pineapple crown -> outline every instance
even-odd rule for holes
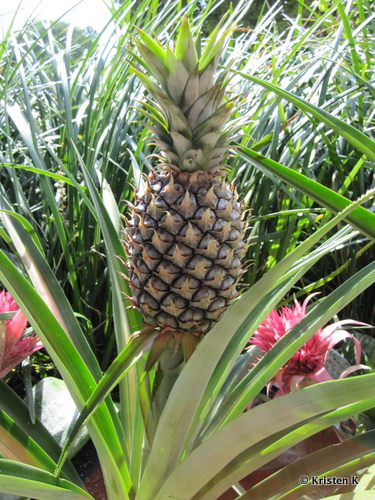
[[[140,55],[132,54],[145,71],[133,64],[133,69],[156,102],[144,102],[144,115],[151,123],[146,125],[156,137],[154,141],[163,154],[162,165],[170,168],[188,172],[203,170],[212,173],[222,172],[225,168],[223,162],[236,128],[233,122],[227,123],[230,116],[234,113],[237,97],[230,99],[224,99],[226,86],[228,82],[228,67],[215,78],[218,63],[233,28],[222,29],[220,24],[214,29],[208,38],[204,49],[200,54],[199,39],[194,40],[190,28],[188,20],[185,16],[180,26],[173,52],[169,47],[164,48],[158,39],[154,39],[141,30],[137,28],[140,40],[134,40]]]

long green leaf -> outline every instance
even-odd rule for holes
[[[311,417],[318,417],[324,419],[324,415],[343,406],[338,421],[345,412],[349,416],[356,411],[346,405],[359,402],[365,408],[369,408],[375,403],[374,398],[367,399],[369,388],[375,379],[375,374],[344,380],[336,380],[319,384],[300,390],[258,406],[245,413],[240,417],[215,433],[201,445],[188,455],[168,478],[155,496],[155,500],[161,500],[176,495],[176,488],[182,498],[192,498],[207,483],[229,464],[255,446],[260,445],[253,453],[258,454],[257,464],[254,459],[249,463],[248,456],[244,465],[247,474],[264,464],[295,443],[288,436],[295,429],[297,436],[297,442],[308,436],[306,432],[299,432],[298,427],[304,425],[309,426]],[[274,446],[274,452],[266,454],[264,450],[266,446],[270,447]],[[283,439],[283,434],[277,435],[284,430],[286,443],[281,440],[277,447],[275,444],[278,439]],[[194,484],[188,485],[189,477],[195,477]],[[228,480],[234,482],[241,479],[242,475]],[[310,426],[310,433],[313,434],[319,430]],[[332,422],[326,422],[323,426],[328,427]],[[242,465],[240,460],[236,467]]]
[[[129,288],[125,279],[121,276],[124,272],[124,262],[126,258],[125,252],[119,236],[119,229],[115,227],[111,218],[83,161],[76,148],[75,149],[76,153],[91,196],[92,197],[98,220],[104,237],[107,255],[107,261],[113,288],[113,294],[115,330],[119,352],[124,348],[131,334],[123,301],[124,294],[129,293]]]
[[[263,466],[268,462],[298,443],[305,438],[311,437],[315,434],[336,424],[341,421],[349,418],[353,415],[367,410],[373,404],[374,398],[364,399],[329,412],[301,422],[269,437],[261,440],[238,456],[226,466],[204,486],[201,492],[197,495],[200,500],[209,500],[216,497],[222,492],[226,490],[236,481]],[[198,500],[193,497],[192,500]]]
[[[326,495],[325,500],[373,500],[374,496],[374,492],[372,491],[362,491],[360,492],[355,492],[343,493],[335,495],[327,496]]]
[[[3,252],[0,252],[0,278],[17,302],[44,344],[64,379],[78,408],[81,409],[86,401],[90,396],[95,387],[95,380],[57,319],[39,295],[19,272]],[[111,410],[114,406],[108,402],[97,410],[92,423],[89,423],[89,431],[97,448],[102,465],[106,467],[106,473],[113,477],[109,484],[109,493],[115,498],[121,495],[126,499],[130,482],[127,472],[126,465],[123,460],[124,451],[119,440],[119,430],[116,426],[116,421]],[[127,482],[127,487],[123,482]]]
[[[329,113],[320,107],[313,104],[308,101],[297,96],[286,90],[282,89],[278,86],[252,75],[246,74],[241,72],[237,72],[242,77],[260,85],[299,107],[303,111],[312,115],[320,121],[324,122],[329,127],[345,138],[355,147],[360,151],[365,154],[373,161],[375,161],[375,141],[372,140],[366,135],[352,126]]]
[[[278,433],[284,430],[292,430],[294,425],[305,424],[313,417],[322,417],[337,408],[344,407],[349,417],[353,409],[345,406],[358,402],[365,402],[364,407],[370,408],[375,402],[375,398],[367,399],[375,379],[375,374],[371,374],[344,380],[332,381],[316,385],[300,390],[258,406],[243,414],[235,420],[216,432],[196,449],[190,453],[170,475],[155,496],[155,500],[162,500],[177,495],[177,489],[181,498],[192,498],[207,483],[226,466],[257,443],[270,438],[269,445],[273,444]],[[258,449],[259,459],[257,464],[251,463],[251,468],[259,467],[261,462],[265,463],[274,457],[260,453]],[[302,431],[298,436],[301,441],[305,435]],[[184,497],[181,493],[186,495],[189,490],[189,496]],[[283,450],[277,450],[276,456]],[[194,476],[194,484],[190,481]]]
[[[262,500],[266,498],[269,500],[277,500],[282,495],[284,500],[295,498],[297,494],[301,495],[311,489],[311,484],[306,488],[300,483],[301,471],[307,477],[324,475],[325,476],[348,477],[352,476],[356,472],[375,462],[375,430],[371,431],[365,432],[345,440],[341,443],[325,447],[315,452],[309,454],[290,464],[259,483],[248,492],[241,496],[241,500]]]
[[[20,495],[26,497],[32,497],[38,500],[54,500],[58,499],[65,500],[80,500],[89,499],[94,500],[92,496],[69,481],[62,479],[58,479],[53,475],[39,469],[17,462],[0,459],[0,491],[7,494]]]
[[[95,386],[95,381],[99,379],[101,373],[98,363],[83,334],[69,303],[56,278],[40,251],[36,246],[29,233],[21,223],[4,213],[1,215],[11,237],[39,293],[44,298],[43,307],[47,309],[49,314],[42,317],[43,323],[39,329],[33,326],[45,345],[63,377],[72,396],[78,408],[82,408]],[[104,414],[96,420],[98,425],[90,423],[92,437],[99,451],[99,455],[108,465],[109,470],[116,475],[120,474],[121,479],[114,480],[113,484],[117,494],[117,487],[121,488],[122,480],[128,481],[127,488],[131,485],[126,464],[123,460],[113,458],[123,456],[124,450],[122,445],[124,436],[113,402],[109,399],[101,410]],[[24,291],[31,286],[24,280],[18,292],[22,295],[17,302],[21,305],[27,294],[32,293]],[[26,315],[31,323],[33,317],[29,305],[29,311]],[[35,297],[35,303],[41,300],[33,290]],[[5,199],[0,197],[1,204],[7,205]],[[42,306],[32,309],[33,313],[40,310]],[[121,474],[118,470],[118,463],[122,469]],[[12,269],[8,268],[11,276]],[[7,283],[8,278],[2,280]],[[57,323],[58,327],[50,323]]]
[[[58,472],[60,472],[61,468],[67,457],[71,445],[81,429],[88,419],[96,410],[102,401],[108,396],[110,392],[120,381],[145,352],[149,351],[150,345],[155,335],[146,333],[142,336],[137,338],[127,345],[112,363],[102,378],[81,412],[65,444],[58,466]]]
[[[51,458],[32,438],[15,423],[13,419],[8,416],[5,412],[1,411],[0,414],[0,451],[5,457],[10,459],[23,462],[43,469],[53,473],[55,465],[54,461]]]
[[[56,464],[61,453],[61,448],[53,437],[37,418],[34,424],[31,421],[28,408],[24,402],[3,380],[0,380],[0,409],[6,413],[22,431],[37,443],[41,448]],[[76,470],[68,460],[63,471],[69,479],[77,484],[81,481]],[[50,471],[54,472],[54,466]]]
[[[23,221],[23,217],[13,213],[9,214],[12,210],[4,197],[0,193],[0,206],[3,210],[0,212],[0,216],[16,250],[20,256],[32,282],[49,307],[65,330],[65,335],[69,336],[82,357],[90,371],[98,378],[100,375],[100,369],[97,361],[87,341],[82,332],[78,322],[66,297],[57,280],[55,275],[49,266],[45,258],[41,252],[41,245],[38,239],[38,245],[35,241],[36,236]]]
[[[107,258],[107,263],[109,271],[112,289],[113,316],[118,353],[124,350],[131,334],[126,310],[124,306],[124,296],[130,292],[127,283],[123,277],[124,267],[124,263],[126,256],[124,249],[119,237],[119,230],[115,228],[110,216],[102,200],[84,163],[77,150],[76,151],[80,165],[90,192],[98,217],[105,243]],[[128,460],[129,466],[131,462],[131,454],[133,447],[133,439],[139,440],[139,436],[134,435],[135,429],[141,430],[136,424],[138,401],[138,390],[136,373],[134,370],[128,377],[125,371],[120,383],[120,393],[121,419],[127,446]]]
[[[368,490],[374,490],[375,484],[375,464],[373,464],[363,475],[360,480],[358,485],[356,486],[355,491],[357,493],[364,493]]]
[[[335,213],[342,211],[352,203],[351,201],[319,183],[275,161],[256,153],[250,149],[242,146],[237,146],[243,157],[266,173],[275,175],[313,199],[323,206],[328,208]],[[346,220],[359,230],[369,237],[375,240],[375,214],[362,207],[357,207],[352,213],[348,214]]]
[[[48,170],[44,160],[37,145],[36,131],[37,129],[29,100],[29,96],[26,90],[25,76],[21,65],[20,70],[24,84],[25,93],[24,94],[27,107],[27,120],[24,115],[18,103],[7,106],[7,112],[17,127],[28,149],[29,153],[36,168],[43,170]],[[79,293],[77,285],[76,272],[74,266],[74,255],[72,255],[71,248],[68,244],[65,224],[62,218],[54,194],[51,179],[46,176],[40,176],[40,182],[44,195],[48,203],[48,207],[52,214],[57,232],[64,252],[69,271],[69,275],[72,285],[73,291],[76,296],[78,303]],[[19,50],[17,44],[16,46],[16,54]]]
[[[3,163],[2,166],[8,167],[16,169],[20,169],[26,171],[33,172],[52,178],[52,179],[60,181],[70,185],[76,185],[71,179],[65,176],[49,171],[44,170],[39,168],[23,165],[14,164],[8,163]],[[81,186],[80,185],[80,189],[84,191],[85,189]]]

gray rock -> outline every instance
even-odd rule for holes
[[[64,381],[53,377],[48,377],[39,381],[33,388],[35,411],[36,416],[43,424],[61,446],[63,446],[71,431],[79,415],[79,412],[68,390]],[[75,455],[87,441],[89,437],[87,429],[84,427],[78,435],[74,442],[69,455],[71,457]]]

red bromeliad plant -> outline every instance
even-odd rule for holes
[[[318,330],[291,358],[277,373],[268,384],[268,390],[276,383],[278,388],[274,398],[311,384],[312,381],[321,382],[333,379],[325,366],[330,349],[343,340],[350,338],[354,340],[356,355],[356,365],[346,370],[341,376],[346,375],[356,370],[369,368],[359,364],[361,357],[361,345],[358,339],[347,331],[340,329],[344,325],[370,326],[353,320],[338,321]],[[256,330],[250,340],[251,344],[256,346],[266,354],[282,337],[299,323],[306,315],[306,306],[313,296],[308,296],[302,304],[295,299],[294,306],[284,306],[279,310],[274,308]]]
[[[44,347],[35,333],[23,338],[24,329],[27,323],[27,319],[9,292],[0,291],[0,315],[5,313],[14,312],[14,316],[10,319],[0,320],[0,378],[2,378],[17,365],[34,352]]]

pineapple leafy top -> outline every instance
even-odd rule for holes
[[[225,91],[228,80],[228,67],[216,75],[219,60],[233,29],[222,29],[219,24],[209,36],[202,52],[200,52],[199,40],[193,38],[187,18],[183,17],[173,50],[162,45],[159,40],[151,37],[142,30],[136,29],[140,39],[134,40],[140,55],[132,53],[139,65],[134,64],[133,69],[154,99],[145,103],[144,115],[152,123],[147,125],[155,135],[155,142],[161,151],[165,159],[163,163],[184,171],[192,172],[198,170],[204,170],[214,173],[224,169],[223,161],[234,132],[233,123],[227,123],[234,110],[237,98],[225,99]]]

